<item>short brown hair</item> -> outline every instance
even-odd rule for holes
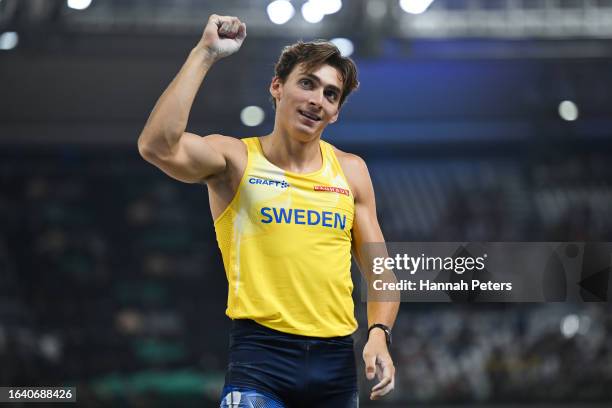
[[[306,72],[311,72],[325,63],[337,69],[340,73],[343,83],[343,87],[338,106],[342,106],[349,94],[358,87],[359,83],[357,79],[357,70],[354,61],[347,57],[342,56],[340,51],[337,46],[330,42],[325,40],[317,40],[309,42],[299,41],[291,45],[285,46],[274,68],[275,76],[279,78],[282,83],[284,83],[294,68],[299,64],[304,64],[304,68]],[[272,98],[273,105],[276,107],[276,100]]]

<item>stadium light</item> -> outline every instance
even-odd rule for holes
[[[70,8],[77,10],[82,10],[86,9],[91,5],[92,1],[93,0],[67,0],[67,6]]]
[[[579,329],[579,317],[573,314],[571,314],[562,319],[561,324],[561,332],[565,338],[569,338],[573,337],[578,333]]]
[[[267,5],[267,13],[271,21],[275,24],[281,25],[286,23],[295,15],[295,10],[293,6],[289,1],[285,0],[276,0]]]
[[[342,6],[342,0],[309,0],[309,2],[313,4],[313,6],[319,9],[322,14],[326,15],[333,14],[341,10]]]
[[[264,113],[263,109],[258,106],[247,106],[242,110],[240,115],[242,123],[247,126],[252,127],[260,125],[263,121],[265,117],[265,113]]]
[[[412,14],[420,14],[426,11],[433,2],[433,0],[400,0],[399,4],[402,9],[406,12]]]
[[[306,21],[313,24],[321,21],[325,15],[320,7],[316,3],[312,1],[307,1],[309,2],[304,3],[301,9],[302,15],[305,20]]]
[[[578,118],[579,114],[578,108],[574,101],[566,100],[561,102],[558,108],[558,111],[561,118],[567,121],[574,121]]]
[[[5,32],[0,35],[0,50],[10,50],[16,47],[18,43],[19,39],[18,34],[15,32]]]
[[[354,46],[351,40],[346,38],[335,38],[330,41],[337,46],[340,51],[341,55],[345,57],[349,57],[354,51]]]

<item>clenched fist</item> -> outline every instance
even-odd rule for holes
[[[246,25],[240,21],[237,17],[229,16],[221,16],[214,14],[210,16],[199,45],[213,56],[215,60],[231,55],[239,50],[246,36]]]

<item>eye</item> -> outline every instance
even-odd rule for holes
[[[330,90],[329,90],[325,92],[326,98],[327,96],[330,100],[335,101],[338,99],[338,95],[336,91]]]
[[[311,80],[307,78],[304,78],[299,81],[299,84],[305,87],[310,87],[312,85],[312,81]]]

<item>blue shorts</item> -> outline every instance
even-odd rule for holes
[[[316,338],[283,333],[264,327],[250,320],[234,320],[230,335],[230,346],[229,363],[221,403],[221,408],[296,408],[300,407],[317,408],[358,408],[358,394],[355,358],[352,337]]]

